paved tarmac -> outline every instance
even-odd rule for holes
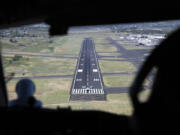
[[[142,62],[141,60],[146,57],[143,55],[147,53],[148,53],[152,50],[148,49],[136,50],[128,50],[126,49],[115,40],[111,39],[113,38],[107,37],[109,38],[106,38],[111,44],[112,45],[116,47],[118,52],[122,53],[121,54],[121,58],[123,58],[127,61],[132,63],[138,70],[140,66],[141,66]]]
[[[107,87],[103,89],[105,90],[107,94],[113,94],[124,93],[128,93],[129,91],[129,87]]]
[[[106,100],[106,95],[104,91],[103,86],[102,78],[97,57],[94,46],[94,43],[92,39],[90,38],[85,38],[82,45],[75,73],[70,93],[70,100]]]

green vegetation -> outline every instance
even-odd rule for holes
[[[123,61],[103,61],[99,60],[100,68],[102,73],[108,73],[123,72],[136,72],[137,69],[136,69],[132,63]]]
[[[57,44],[60,42],[58,41],[55,43],[56,45],[54,49],[54,54],[56,55],[60,55],[67,56],[65,55],[75,56],[79,56],[80,49],[82,44],[83,38],[79,37],[80,38],[76,38],[75,36],[70,37],[72,36],[67,36],[66,38],[66,42],[65,42],[62,44]]]
[[[40,80],[34,80],[37,86],[37,88],[36,97],[42,101],[43,101],[44,106],[45,104],[58,103],[67,103],[69,100],[69,93],[72,81],[72,79],[52,79],[50,80],[42,79]]]
[[[96,52],[114,52],[118,50],[114,47],[115,46],[110,45],[95,45]]]
[[[104,38],[107,38],[105,37],[103,38],[94,38],[94,40],[96,52],[114,52],[118,50],[113,46],[112,46],[108,40]]]
[[[120,76],[109,76],[103,77],[104,85],[108,87],[128,87],[132,84],[132,80],[133,81],[135,76],[133,75],[122,75]]]
[[[5,56],[3,57],[3,61],[5,69],[5,72],[11,72],[20,73],[15,75],[16,77],[19,76],[30,76],[47,75],[70,75],[74,74],[74,71],[76,66],[77,60],[70,59],[66,59],[48,58],[44,58],[36,57],[38,58],[32,57],[25,57],[14,55],[16,56]]]
[[[121,56],[121,54],[119,53],[98,53],[99,56]]]
[[[6,85],[8,92],[8,99],[9,101],[17,98],[17,96],[15,92],[15,86],[17,82],[18,81],[9,81]]]
[[[0,41],[3,43],[1,43],[3,46],[3,51],[16,51],[31,52],[38,52],[43,48],[48,46],[47,42],[48,40],[46,38],[42,39],[43,38],[27,37],[18,37],[16,40],[16,42],[11,42],[11,38],[4,38]]]
[[[51,55],[58,55],[62,56],[67,55],[74,56],[78,56],[79,52],[82,42],[83,38],[79,37],[80,38],[76,38],[73,36],[62,36],[58,37],[55,37],[50,39],[48,38],[32,38],[22,37],[16,40],[18,41],[15,43],[10,42],[8,38],[6,39],[1,40],[1,45],[3,45],[3,52],[10,51],[14,51],[19,53],[23,52],[24,53],[31,53]]]
[[[82,102],[76,102],[72,101],[67,103],[62,103],[50,104],[44,105],[44,107],[51,108],[56,108],[58,106],[66,108],[70,106],[72,109],[73,110],[93,110],[104,111],[117,114],[122,114],[131,115],[133,110],[130,102],[129,97],[127,93],[123,93],[125,94],[111,94],[107,95],[107,101],[100,101]]]
[[[45,104],[56,103],[67,103],[69,99],[69,92],[72,81],[72,79],[35,79],[33,80],[36,85],[36,91],[35,96],[39,99]],[[9,100],[15,99],[16,98],[15,89],[15,84],[18,82],[13,80],[7,84],[7,85],[9,96]]]
[[[28,66],[27,60],[28,62],[29,60],[29,58],[25,57],[27,58],[17,55],[13,55],[15,56],[4,56],[2,57],[3,61],[3,64],[5,68],[7,68],[11,66],[15,66],[24,65]]]
[[[126,59],[121,57],[105,57],[98,60],[99,61],[103,61],[110,62],[112,62],[107,60],[112,60],[122,61],[126,62]],[[102,59],[106,59],[106,60],[102,60]]]
[[[133,50],[134,49],[138,50],[139,48],[139,50],[144,49],[151,49],[149,48],[144,46],[140,46],[128,45],[123,45],[124,48],[128,50]]]
[[[20,47],[9,42],[5,39],[1,39],[0,44],[2,48],[2,50],[3,52],[8,51],[12,50],[11,51],[19,50],[20,48]]]
[[[129,94],[111,94],[107,95],[107,101],[101,101],[81,102],[70,102],[69,99],[69,92],[72,81],[72,79],[53,79],[49,80],[45,79],[34,79],[33,81],[35,82],[36,86],[36,95],[35,93],[36,98],[42,101],[43,102],[43,106],[49,108],[55,108],[58,106],[66,108],[66,107],[71,106],[73,110],[99,110],[114,113],[118,114],[122,114],[131,115],[132,111],[132,109],[128,95]],[[9,100],[15,99],[16,98],[16,94],[14,90],[15,89],[15,85],[17,81],[11,81],[7,84]]]
[[[94,40],[95,45],[98,44],[110,44],[110,42],[104,38],[98,38]]]

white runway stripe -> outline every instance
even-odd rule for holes
[[[95,94],[95,90],[93,88],[92,93]]]
[[[72,94],[104,94],[104,93],[103,89],[72,89]]]
[[[74,89],[72,89],[71,93],[73,94],[74,93]]]
[[[97,94],[97,91],[99,90],[95,89],[95,93],[93,94]]]
[[[82,94],[82,89],[80,89],[80,94]]]
[[[104,91],[102,90],[101,89],[102,93],[100,94],[104,94]]]
[[[100,92],[98,88],[97,90],[97,94],[100,94]]]
[[[76,94],[79,94],[79,89],[77,89],[76,92]]]

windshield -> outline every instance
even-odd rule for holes
[[[50,37],[48,33],[49,26],[43,23],[39,24],[6,29],[0,31],[0,43],[2,47],[2,52],[3,64],[8,92],[8,97],[9,101],[17,98],[15,88],[17,81],[23,78],[28,78],[32,79],[36,86],[35,97],[43,103],[43,107],[50,108],[65,107],[65,108],[70,106],[73,110],[98,110],[120,114],[130,115],[133,110],[128,95],[128,91],[139,68],[145,59],[149,54],[153,48],[166,38],[168,34],[180,26],[180,21],[167,21],[165,22],[142,23],[128,24],[118,24],[110,25],[75,27],[70,27],[67,35]],[[144,88],[146,91],[142,93],[141,97],[142,101],[146,99],[150,91],[152,80],[150,76],[144,83]]]

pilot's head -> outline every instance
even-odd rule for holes
[[[33,81],[27,78],[23,79],[21,79],[16,85],[16,92],[18,96],[18,99],[23,99],[33,96],[35,92],[35,85]]]

